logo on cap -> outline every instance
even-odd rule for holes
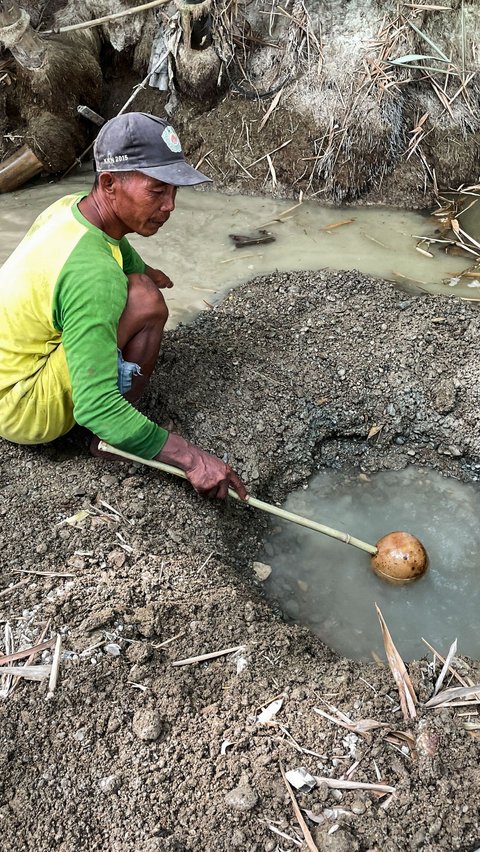
[[[164,130],[162,134],[162,139],[170,150],[174,152],[181,152],[182,150],[180,141],[177,135],[172,126],[167,126]]]

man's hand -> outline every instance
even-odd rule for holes
[[[160,270],[156,269],[146,265],[145,269],[145,273],[154,283],[159,289],[169,289],[173,287],[173,283],[169,277],[164,273]]]
[[[232,468],[216,457],[190,443],[176,433],[171,432],[161,452],[156,456],[157,460],[180,467],[186,474],[189,480],[197,492],[209,498],[225,499],[228,494],[228,489],[233,488],[242,500],[247,500],[247,491],[244,484]]]

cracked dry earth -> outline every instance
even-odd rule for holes
[[[0,828],[4,852],[157,852],[193,852],[197,850],[257,852],[308,849],[281,772],[303,767],[320,780],[310,792],[293,791],[314,843],[321,852],[473,851],[480,846],[478,823],[480,784],[476,707],[426,708],[441,667],[429,656],[407,665],[418,699],[415,719],[403,719],[393,675],[386,664],[353,662],[337,656],[305,629],[285,622],[279,609],[266,601],[252,566],[270,524],[264,516],[237,505],[217,506],[200,499],[187,485],[144,467],[89,458],[80,429],[47,447],[25,448],[0,444],[1,629],[10,624],[16,649],[61,634],[62,650],[58,684],[48,700],[48,681],[20,681],[0,705]],[[222,305],[168,335],[144,409],[158,420],[169,414],[185,435],[230,460],[257,496],[278,502],[321,466],[349,466],[366,471],[400,468],[413,461],[473,483],[479,475],[478,347],[480,319],[475,305],[444,297],[407,296],[389,284],[355,274],[322,272],[267,276],[233,291]],[[456,657],[451,666],[464,683],[479,683],[479,662]],[[394,790],[336,789],[334,778],[386,785]],[[239,649],[207,661],[173,667],[174,661],[227,648]],[[257,721],[262,710],[280,697],[284,702],[269,722]],[[346,714],[353,724],[346,728],[314,711]],[[53,648],[48,648],[33,663],[50,665]],[[382,425],[382,430],[367,440],[371,425]],[[383,725],[365,731],[365,718]],[[448,674],[443,687],[461,685]]]

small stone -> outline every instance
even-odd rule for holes
[[[126,558],[126,554],[124,550],[120,549],[115,549],[108,554],[107,559],[108,563],[113,567],[121,568],[125,564]]]
[[[349,831],[343,827],[339,827],[332,833],[328,832],[332,829],[324,826],[313,832],[315,841],[322,852],[358,852],[360,847],[357,838]]]
[[[80,728],[74,732],[73,737],[77,742],[83,742],[85,738],[86,734],[86,728]]]
[[[272,572],[271,566],[265,563],[257,561],[253,561],[253,570],[259,580],[263,582],[269,577]]]
[[[227,806],[235,810],[243,812],[249,811],[257,805],[258,797],[257,792],[248,785],[242,785],[233,789],[226,795],[225,799]]]
[[[415,833],[412,838],[410,846],[411,849],[417,849],[423,846],[426,838],[426,832],[424,828],[420,828]]]
[[[118,790],[119,786],[119,779],[114,775],[102,777],[99,781],[99,787],[101,791],[106,794],[114,793]]]
[[[42,555],[46,553],[48,548],[47,544],[44,542],[39,543],[36,548],[36,553]]]
[[[175,543],[180,544],[182,540],[182,536],[177,532],[175,530],[169,529],[167,533],[170,539],[174,541]]]
[[[436,411],[441,414],[446,414],[451,412],[454,408],[456,404],[456,389],[451,379],[444,379],[440,380],[436,388],[436,393],[433,402],[433,406]]]
[[[159,712],[154,708],[141,708],[135,712],[132,723],[132,728],[134,733],[140,740],[148,742],[157,740],[160,736],[162,731],[162,722]]]
[[[360,799],[355,799],[351,806],[351,809],[354,814],[360,815],[364,813],[365,813],[366,809],[365,803]]]
[[[155,616],[156,614],[153,605],[150,604],[144,607],[140,607],[135,610],[133,614],[133,620],[137,625],[139,633],[148,639],[155,633]]]
[[[109,623],[114,617],[114,612],[112,608],[104,608],[91,612],[89,616],[81,623],[81,631],[91,632]]]
[[[329,788],[326,782],[321,782],[318,787],[316,793],[319,800],[323,803],[327,801],[329,794]]]
[[[240,829],[235,829],[233,833],[231,840],[233,849],[234,848],[244,849],[246,840],[245,835]]]
[[[107,733],[114,733],[120,729],[121,725],[120,721],[117,717],[113,715],[109,717],[107,725]]]

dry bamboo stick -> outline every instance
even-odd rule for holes
[[[360,549],[373,555],[377,554],[377,548],[342,531],[337,530],[264,502],[250,495],[249,494],[244,502],[233,489],[229,489],[228,493],[230,497],[240,502],[281,518],[329,536]],[[99,450],[116,455],[143,464],[156,468],[184,479],[188,479],[185,472],[179,468],[151,459],[145,459],[118,449],[100,440]]]
[[[239,646],[233,647],[196,656],[195,656],[172,662],[172,666],[181,666],[198,662],[201,662],[212,659],[232,653],[243,650],[245,646]]]
[[[20,660],[53,647],[54,641],[52,640],[48,640],[31,647],[8,654],[0,656],[0,666],[4,665],[17,660]]]
[[[47,700],[52,698],[57,683],[60,664],[62,644],[62,638],[60,633],[57,633],[55,648],[52,662],[47,695]]]
[[[49,35],[76,31],[95,27],[119,18],[139,13],[162,5],[166,5],[172,0],[150,0],[152,1],[136,7],[132,7],[126,10],[119,12],[110,14],[96,19],[62,27],[58,29],[48,30],[40,32],[39,35]]]

